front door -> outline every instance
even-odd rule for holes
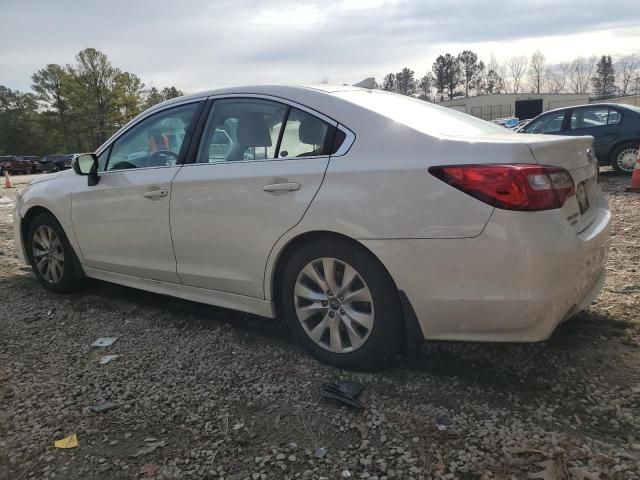
[[[270,251],[280,237],[300,221],[320,186],[328,164],[328,155],[335,125],[307,112],[275,101],[252,98],[229,98],[215,101],[204,128],[195,162],[182,167],[172,183],[171,224],[179,276],[184,284],[214,290],[262,298],[265,266]]]
[[[169,205],[171,197],[171,182],[180,169],[180,161],[186,150],[185,138],[199,104],[193,103],[163,110],[139,122],[121,136],[99,156],[100,182],[94,186],[87,186],[86,177],[79,177],[72,194],[72,218],[75,235],[87,266],[95,269],[169,282],[179,283],[169,224]]]

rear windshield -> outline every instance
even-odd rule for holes
[[[380,91],[373,90],[368,92],[362,91],[347,91],[333,93],[338,97],[391,119],[397,122],[424,133],[439,136],[459,137],[483,134],[502,134],[509,133],[509,130],[495,124],[449,108],[435,105],[428,102],[407,96]]]

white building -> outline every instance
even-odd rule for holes
[[[440,104],[472,115],[487,120],[493,120],[498,118],[515,117],[522,120],[533,118],[545,111],[558,108],[589,103],[589,94],[489,94],[465,98],[461,98],[442,102]]]

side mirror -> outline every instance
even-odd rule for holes
[[[73,168],[77,175],[86,175],[88,186],[93,186],[98,184],[100,178],[97,172],[98,168],[98,160],[95,154],[91,153],[83,154],[76,157],[73,162]]]

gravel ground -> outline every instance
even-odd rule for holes
[[[282,323],[94,281],[80,294],[57,296],[39,287],[30,271],[18,263],[10,225],[15,190],[0,190],[0,448],[0,479],[82,478],[239,479],[337,478],[402,479],[453,478],[640,479],[640,195],[623,192],[629,180],[603,171],[602,182],[614,214],[612,246],[605,289],[591,308],[561,326],[547,343],[520,345],[429,342],[413,359],[399,358],[384,370],[373,374],[352,374],[314,362],[293,343]],[[362,383],[365,411],[359,412],[318,398],[321,383],[338,377]],[[79,447],[67,450],[53,448],[53,441],[76,433]],[[118,408],[102,413],[91,413],[86,407],[112,401]],[[119,337],[110,348],[89,346],[100,336]],[[98,363],[104,354],[120,355],[106,365]]]

